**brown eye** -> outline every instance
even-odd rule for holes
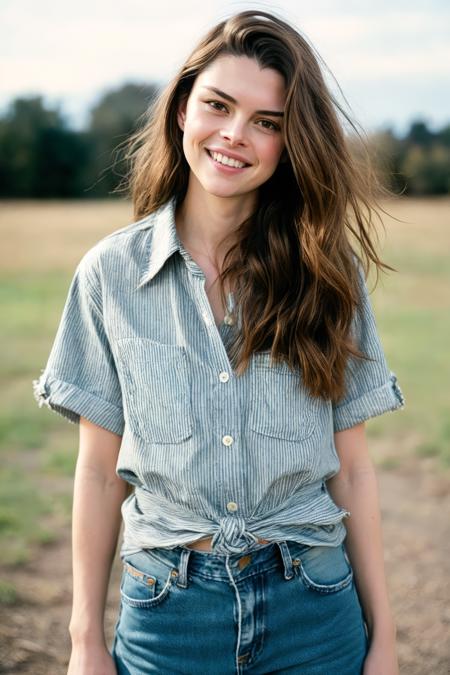
[[[214,100],[210,100],[212,101],[207,101],[207,104],[211,107],[216,110],[220,110],[221,109],[215,106],[220,106],[224,109],[226,110],[226,106],[222,103],[221,102]]]
[[[280,127],[276,124],[269,120],[260,120],[263,124],[267,124],[271,126],[266,127],[262,127],[269,130],[278,131],[280,130]]]

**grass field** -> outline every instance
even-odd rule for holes
[[[85,251],[104,235],[133,221],[130,203],[115,201],[93,202],[3,202],[0,214],[2,237],[0,299],[3,319],[0,328],[2,357],[1,368],[2,379],[0,425],[0,565],[17,564],[30,558],[33,545],[51,542],[70,518],[72,479],[77,449],[78,428],[47,409],[39,409],[32,395],[32,383],[45,365],[75,267]],[[383,205],[395,218],[385,217],[386,234],[382,248],[383,259],[399,271],[381,277],[372,299],[382,340],[390,367],[396,373],[407,402],[405,410],[370,420],[367,425],[375,462],[387,467],[406,462],[412,455],[435,457],[436,471],[450,471],[450,357],[450,199],[400,199]],[[13,592],[6,583],[0,585],[0,601],[7,601]]]

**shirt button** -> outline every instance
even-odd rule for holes
[[[227,505],[227,510],[231,512],[233,512],[237,511],[238,507],[238,505],[234,502],[230,501]]]
[[[229,379],[229,375],[227,372],[223,371],[219,374],[219,378],[221,382],[227,382]]]
[[[231,445],[233,442],[233,437],[229,435],[225,435],[222,439],[223,444],[227,446]]]

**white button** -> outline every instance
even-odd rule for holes
[[[227,446],[231,445],[233,442],[233,437],[229,435],[225,435],[222,439],[223,444]]]
[[[227,382],[229,379],[229,375],[227,372],[223,371],[219,374],[219,378],[221,382]]]
[[[233,503],[232,501],[227,504],[227,510],[231,512],[233,512],[237,511],[238,507],[238,506],[234,501]]]

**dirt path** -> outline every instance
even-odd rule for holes
[[[378,469],[389,591],[397,622],[400,671],[403,675],[448,675],[450,671],[450,475],[441,478],[427,460],[411,460],[400,468],[388,470]],[[70,645],[67,629],[70,612],[71,593],[70,546],[69,534],[65,533],[58,544],[44,549],[31,565],[6,575],[18,588],[21,600],[12,607],[0,607],[0,673],[11,675],[25,674],[36,675],[65,675]],[[111,641],[117,608],[120,561],[116,560],[113,571],[106,617],[107,638]]]

